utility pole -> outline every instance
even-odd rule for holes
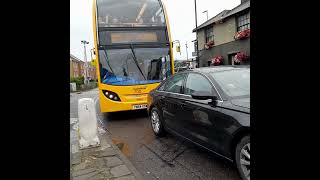
[[[187,61],[188,59],[188,51],[187,40],[185,46],[186,44],[186,49]]]
[[[84,65],[85,69],[85,74],[84,72],[85,75],[84,80],[84,84],[88,84],[88,73],[87,68],[88,66],[87,61],[86,48],[86,44],[88,44],[90,43],[85,40],[82,40],[81,42],[84,46],[84,53],[85,67]]]
[[[195,6],[195,16],[196,30],[196,42],[197,50],[196,48],[197,52],[197,58],[196,56],[197,61],[197,65],[199,69],[200,66],[200,64],[199,60],[200,62],[199,55],[198,41],[197,26],[197,13],[196,0],[194,0]]]

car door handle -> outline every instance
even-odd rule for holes
[[[186,104],[184,103],[180,103],[180,106],[183,110],[186,106]]]

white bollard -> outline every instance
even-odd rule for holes
[[[76,91],[76,83],[70,83],[70,89],[72,92]]]
[[[79,99],[78,104],[79,127],[79,131],[80,139],[79,141],[80,149],[86,148],[90,146],[96,146],[100,145],[100,141],[97,134],[98,131],[97,124],[96,110],[95,107],[94,100],[90,98],[81,98],[83,99]]]

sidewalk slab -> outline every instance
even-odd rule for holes
[[[105,179],[132,180],[142,180],[142,176],[140,174],[128,159],[123,154],[116,145],[112,144],[111,138],[109,136],[106,132],[100,134],[99,132],[100,146],[83,149],[79,149],[78,134],[78,129],[74,128],[70,128],[70,148],[71,159],[70,166],[71,176],[70,178],[74,180],[87,179],[95,179],[100,180]],[[74,118],[70,119],[70,124],[75,125],[79,122]]]

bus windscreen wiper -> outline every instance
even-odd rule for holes
[[[144,79],[145,81],[146,79],[140,67],[136,58],[135,52],[134,51],[133,46],[131,43],[130,46],[133,56],[134,61],[139,70],[142,75]]]
[[[102,49],[104,50],[104,55],[106,59],[108,65],[112,73],[113,75],[114,73],[109,62],[107,54],[106,49]]]

